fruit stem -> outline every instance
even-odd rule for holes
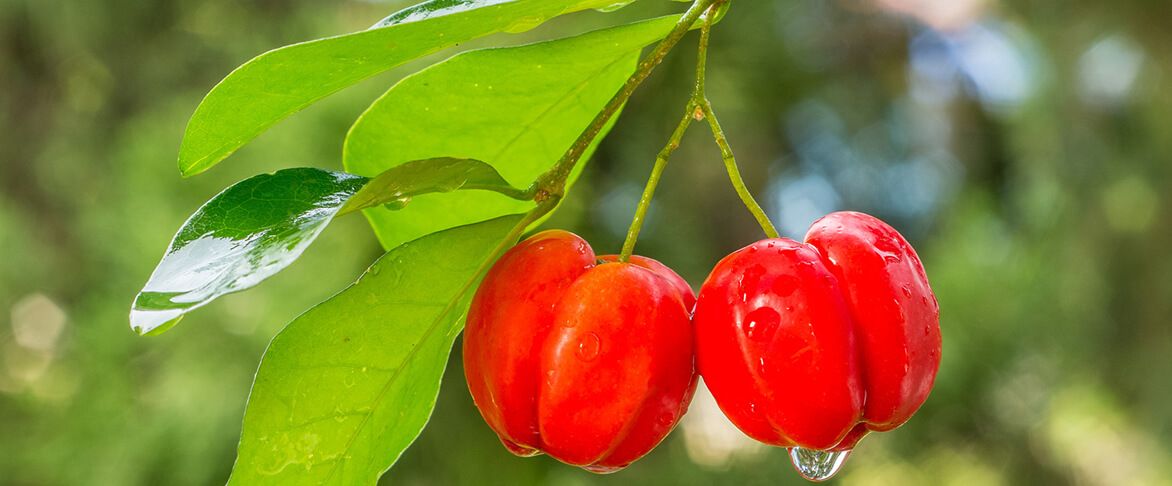
[[[675,129],[666,145],[657,155],[653,169],[640,200],[634,217],[629,229],[620,254],[620,262],[628,262],[632,254],[651,202],[663,172],[672,154],[679,147],[682,137],[693,120],[696,105],[690,101],[683,117]]]
[[[697,121],[707,118],[717,144],[720,150],[732,184],[748,210],[752,213],[766,234],[771,238],[778,238],[778,233],[772,223],[748,190],[744,183],[732,151],[715,115],[710,102],[706,96],[706,80],[707,54],[711,32],[712,23],[728,0],[718,0],[710,5],[702,16],[701,32],[696,67],[695,83],[683,118],[677,126],[666,146],[658,154],[651,175],[642,195],[626,237],[620,256],[620,261],[625,262],[629,261],[640,233],[656,189],[670,157],[679,146],[683,136],[693,120]]]
[[[564,195],[567,181],[571,172],[607,124],[622,108],[637,88],[641,85],[710,7],[722,0],[695,0],[689,8],[682,16],[673,29],[653,50],[646,58],[639,63],[635,72],[597,115],[551,170],[537,179],[538,195],[544,194],[553,199],[559,199]]]
[[[720,148],[723,161],[731,183],[745,206],[755,218],[768,238],[779,238],[779,233],[767,215],[751,194],[744,182],[734,155],[710,103],[706,101],[699,106],[708,121],[717,144]]]
[[[715,113],[711,103],[707,98],[705,88],[707,54],[712,22],[717,10],[724,0],[711,6],[709,13],[703,17],[698,55],[696,89],[691,103],[699,110],[697,118],[703,117],[707,119],[715,141],[719,148],[731,183],[745,206],[755,218],[768,238],[778,238],[779,234],[771,221],[745,185],[733,152]]]

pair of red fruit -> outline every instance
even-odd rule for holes
[[[464,342],[465,373],[472,396],[483,417],[509,450],[522,457],[545,453],[566,463],[599,473],[618,471],[652,450],[680,421],[695,391],[698,372],[729,419],[747,435],[770,445],[828,451],[849,451],[867,432],[892,430],[907,421],[925,400],[933,384],[940,358],[939,308],[917,254],[897,231],[874,217],[850,211],[828,215],[812,225],[804,243],[782,238],[762,240],[729,255],[717,264],[696,299],[686,281],[656,260],[636,256],[621,264],[615,256],[596,257],[589,245],[576,235],[558,230],[539,233],[508,251],[488,273],[470,305]]]

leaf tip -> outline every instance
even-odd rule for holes
[[[194,158],[187,156],[185,151],[181,151],[177,164],[180,174],[184,178],[189,178],[199,174],[207,170],[207,169],[216,162],[209,163],[207,161],[211,158],[208,156]]]
[[[182,310],[178,309],[156,310],[145,310],[137,308],[132,308],[130,315],[130,328],[140,336],[155,336],[163,333],[175,326],[182,318],[184,314]]]

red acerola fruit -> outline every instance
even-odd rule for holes
[[[504,254],[488,273],[474,297],[468,314],[463,351],[466,380],[477,408],[508,449],[520,457],[545,453],[563,462],[601,473],[617,471],[651,451],[675,426],[689,405],[696,386],[693,339],[689,316],[695,297],[686,282],[660,262],[637,256],[620,264],[614,256],[597,257],[583,239],[565,231],[546,231],[530,237]]]
[[[873,216],[855,212],[837,212],[820,219],[810,228],[804,244],[785,238],[762,240],[726,256],[714,269],[701,289],[694,315],[698,369],[722,410],[743,432],[760,441],[776,446],[838,451],[849,450],[870,431],[889,431],[905,423],[925,400],[931,390],[940,361],[941,341],[938,306],[918,255],[898,232]]]

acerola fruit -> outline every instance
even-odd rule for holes
[[[561,461],[598,473],[616,472],[649,452],[673,429],[687,409],[697,384],[689,312],[696,298],[685,281],[659,261],[634,256],[627,264],[610,255],[598,259],[585,241],[572,233],[554,230],[536,234],[505,253],[487,275],[474,296],[468,315],[463,350],[466,379],[476,407],[507,448],[519,457],[545,453]]]
[[[693,318],[697,336],[697,368],[722,410],[746,435],[775,446],[837,451],[849,450],[870,431],[889,431],[905,423],[926,399],[932,387],[940,361],[941,343],[938,306],[918,255],[898,232],[875,217],[855,212],[837,212],[814,223],[803,244],[786,238],[762,240],[729,255],[715,267],[701,289]]]

